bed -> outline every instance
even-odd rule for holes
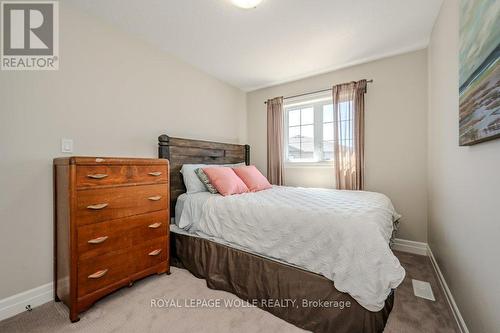
[[[169,137],[163,134],[159,139],[159,157],[169,159],[171,168],[170,185],[173,223],[171,227],[172,264],[187,269],[197,277],[205,279],[208,287],[229,292],[301,328],[315,332],[382,332],[394,303],[394,290],[404,277],[404,271],[388,246],[393,229],[391,224],[376,221],[398,220],[390,202],[385,196],[376,193],[276,187],[256,193],[227,197],[216,194],[186,194],[180,169],[185,164],[219,164],[250,163],[250,146]],[[323,203],[338,200],[336,207],[354,206],[347,211],[341,211],[344,217],[332,228],[330,220],[324,222],[324,214],[340,214]],[[251,219],[254,223],[240,223]],[[236,220],[238,227],[233,229]]]

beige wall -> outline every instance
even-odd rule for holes
[[[0,72],[0,187],[0,299],[52,281],[52,185],[51,162],[53,157],[60,156],[60,138],[74,138],[75,147],[74,154],[83,155],[128,156],[157,157],[157,136],[163,133],[171,135],[242,143],[246,141],[245,94],[137,40],[79,12],[68,9],[61,1],[60,26],[60,70],[52,72]]]
[[[327,88],[336,83],[362,79],[374,79],[374,84],[369,84],[366,99],[366,189],[384,193],[391,198],[397,210],[404,215],[398,237],[418,241],[427,241],[426,149],[427,135],[427,59],[425,50],[413,52],[376,61],[252,92],[247,95],[248,141],[252,148],[252,162],[265,173],[266,167],[266,109],[263,101],[276,96],[284,96]],[[322,187],[334,187],[333,169],[316,167],[302,168],[285,169],[285,182],[289,185],[295,185]]]
[[[500,217],[498,208],[500,196],[500,139],[468,147],[458,147],[458,0],[445,0],[433,31],[429,51],[429,139],[428,143],[429,193],[429,243],[461,312],[471,332],[498,332],[500,325],[499,311],[500,307],[500,271],[499,266],[500,242]]]

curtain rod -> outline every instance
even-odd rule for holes
[[[312,94],[323,92],[331,91],[333,89],[331,88],[327,89],[324,89],[311,92],[296,95],[288,96],[283,98],[284,100],[287,99],[299,97],[306,96]],[[373,79],[369,79],[371,80],[367,80],[367,83],[373,83]],[[264,104],[267,104],[267,101],[265,101]]]

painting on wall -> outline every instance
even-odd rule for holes
[[[500,0],[460,0],[460,9],[459,92],[460,96],[459,105],[459,142],[461,146],[470,145],[500,137]]]

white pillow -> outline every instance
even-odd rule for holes
[[[183,176],[183,178],[187,193],[194,193],[208,191],[206,187],[199,179],[195,172],[196,168],[202,168],[208,165],[204,164],[184,164],[180,171]]]
[[[227,164],[223,165],[211,164],[184,164],[180,171],[183,176],[184,183],[186,187],[186,193],[191,193],[204,192],[208,191],[206,187],[200,180],[194,171],[198,168],[209,167],[224,167],[222,166],[231,167],[235,167],[245,165],[245,163],[238,163],[236,164]]]

